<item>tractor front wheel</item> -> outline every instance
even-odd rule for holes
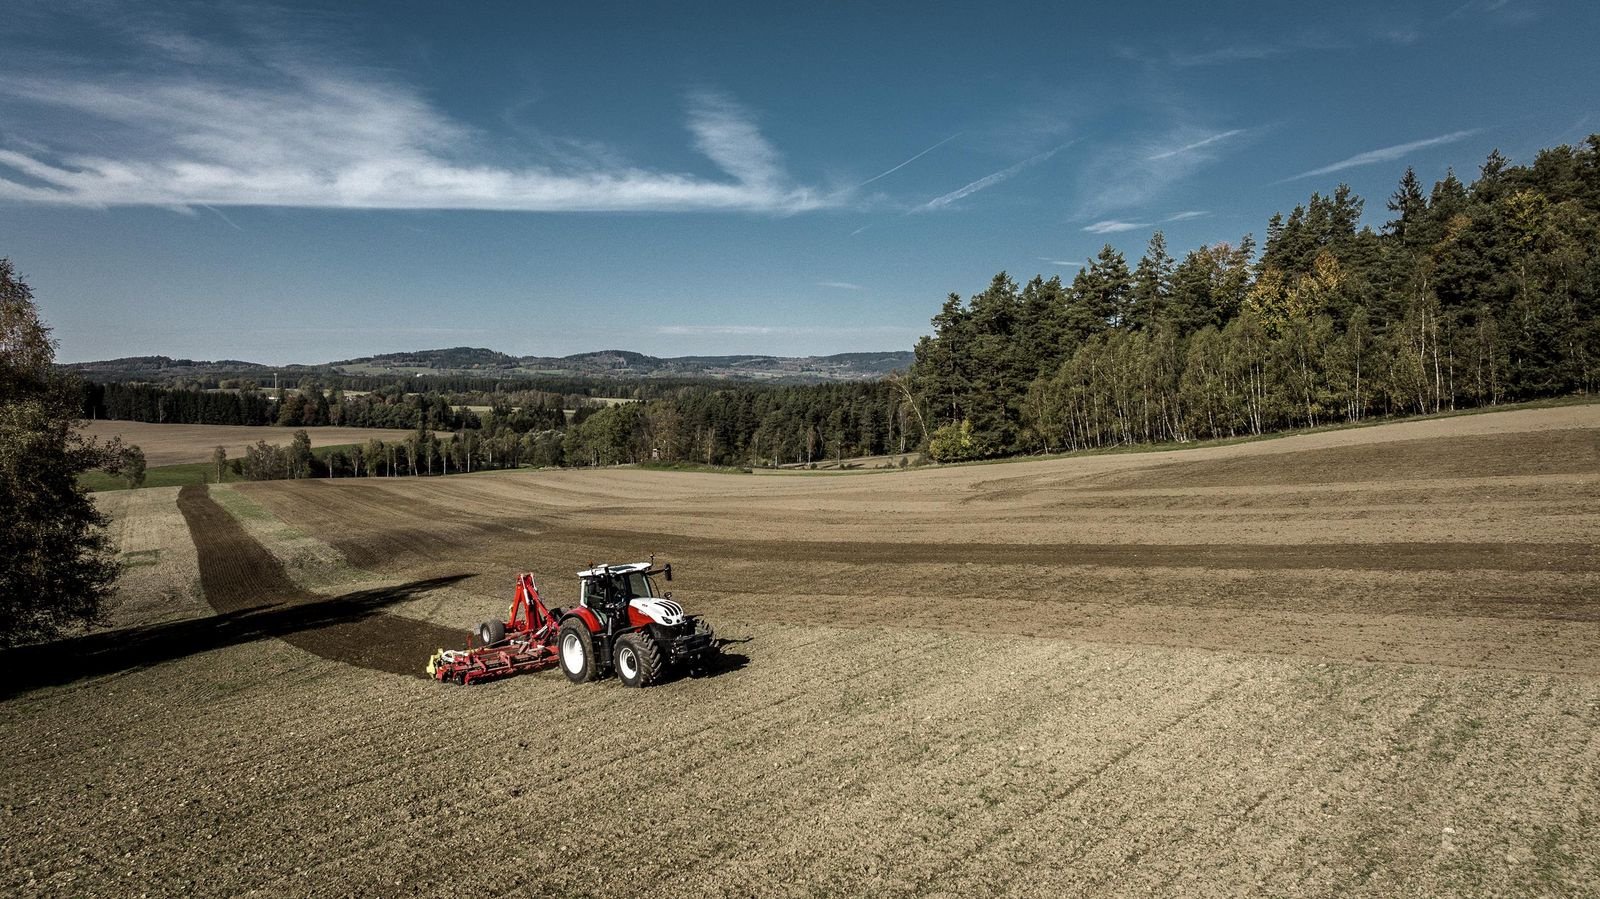
[[[649,635],[642,633],[630,633],[619,638],[614,652],[616,673],[623,684],[630,687],[646,687],[656,682],[662,669],[660,652],[655,642]]]
[[[568,679],[575,683],[583,683],[596,679],[596,662],[592,637],[585,623],[580,619],[572,618],[562,624],[558,633],[558,652],[560,664]]]

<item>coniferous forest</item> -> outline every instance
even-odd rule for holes
[[[935,334],[920,341],[911,380],[930,420],[932,456],[947,460],[1147,442],[1228,437],[1385,416],[1427,413],[1595,390],[1600,377],[1600,134],[1578,146],[1542,151],[1531,166],[1514,166],[1495,151],[1469,185],[1452,174],[1426,188],[1409,168],[1387,203],[1388,221],[1379,231],[1361,225],[1364,203],[1344,185],[1270,220],[1259,249],[1253,237],[1201,247],[1175,258],[1158,231],[1136,262],[1107,246],[1067,284],[1038,277],[1020,286],[1003,272],[969,301],[952,294],[934,320]]]

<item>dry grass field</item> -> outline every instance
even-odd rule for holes
[[[230,459],[243,456],[245,447],[261,440],[274,444],[288,444],[296,428],[261,426],[164,424],[103,420],[90,423],[86,433],[105,439],[119,436],[129,443],[139,445],[145,454],[147,463],[151,467],[166,465],[209,461],[216,446],[225,446]],[[314,447],[365,442],[370,439],[403,440],[413,432],[405,430],[333,427],[306,428]]]
[[[1600,404],[1419,421],[1205,449],[846,475],[787,473],[749,476],[626,469],[192,487],[106,496],[132,568],[112,630],[10,658],[9,692],[0,704],[0,814],[6,815],[0,892],[15,894],[762,896],[1600,896]],[[553,671],[465,689],[418,678],[428,648],[505,609],[514,572],[532,569],[556,602],[572,603],[576,568],[654,553],[676,565],[675,596],[737,639],[721,672],[633,692],[610,680],[577,688]],[[30,675],[41,658],[65,655],[71,671]]]

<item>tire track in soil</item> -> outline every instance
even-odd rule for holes
[[[251,613],[306,610],[305,627],[287,629],[276,634],[279,639],[322,658],[372,670],[423,677],[423,663],[439,647],[462,643],[462,632],[422,621],[378,611],[390,591],[373,589],[331,598],[306,591],[293,584],[282,564],[244,530],[243,526],[211,498],[205,486],[184,486],[177,500],[197,550],[202,590],[209,605],[219,614],[248,620]]]

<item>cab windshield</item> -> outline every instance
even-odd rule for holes
[[[655,595],[651,579],[641,571],[627,575],[622,581],[626,599],[643,598],[653,598]]]

